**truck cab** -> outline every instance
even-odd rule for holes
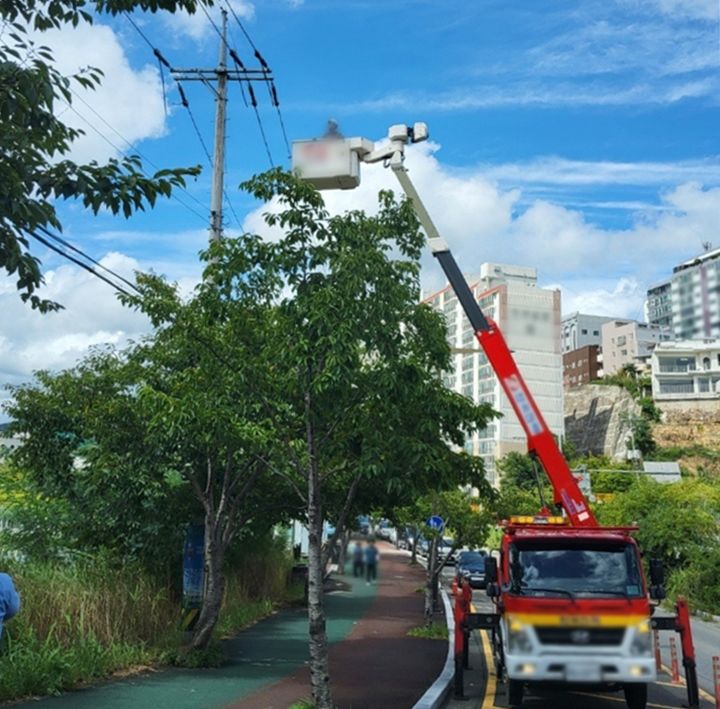
[[[628,528],[578,528],[567,526],[563,517],[522,517],[505,524],[496,579],[487,589],[500,615],[494,648],[500,674],[508,680],[508,699],[511,707],[521,707],[524,688],[529,683],[560,682],[573,684],[623,686],[629,709],[644,709],[647,699],[647,683],[657,680],[650,623],[651,608],[638,547]]]

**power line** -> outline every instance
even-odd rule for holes
[[[131,288],[139,293],[140,292],[135,285],[135,284],[109,268],[66,240],[51,232],[43,226],[39,226],[36,228],[50,238],[82,256],[83,257],[109,274],[123,282]]]
[[[246,30],[244,26],[231,4],[228,0],[224,0],[225,4],[228,8],[239,26],[243,34],[256,54],[256,56],[259,55],[259,51],[256,46],[252,39]],[[262,62],[264,65],[264,60]]]
[[[196,135],[206,156],[206,157],[211,168],[212,168],[212,157],[196,121],[188,100],[181,83],[177,82],[178,89],[181,99],[181,104],[187,111]]]
[[[132,297],[130,293],[120,286],[96,271],[90,266],[66,252],[35,232],[29,231],[29,235],[53,251],[76,264],[82,268],[95,276],[109,285],[117,291],[128,297]]]
[[[261,118],[259,113],[257,100],[251,84],[248,84],[248,90],[250,95],[250,99],[257,121],[261,136],[271,168],[274,168],[274,162],[270,150]]]
[[[272,102],[276,109],[283,137],[289,160],[291,160],[291,150],[282,113],[280,107],[280,105],[276,88],[274,81],[270,83],[269,88],[271,95]]]
[[[70,103],[65,101],[66,105],[77,115],[108,144],[116,151],[121,154],[126,155],[128,154],[112,141],[85,116],[81,113]],[[207,223],[207,217],[196,210],[176,196],[171,193],[171,197],[177,201],[188,210],[200,218],[203,222]],[[150,180],[151,176],[143,168],[143,172]]]
[[[128,20],[137,32],[153,51],[155,54],[156,49],[145,33],[141,29],[138,25],[132,18],[131,14],[126,12],[125,15]]]
[[[108,128],[114,133],[131,149],[135,152],[146,162],[159,171],[162,169],[152,160],[146,155],[141,152],[139,148],[126,138],[113,126],[89,103],[79,94],[71,88],[73,95],[78,99]],[[184,187],[178,186],[180,190],[197,203],[203,210],[206,206],[194,195]],[[171,193],[171,197],[175,199],[181,204],[192,211],[196,214],[198,213],[190,208],[175,195]],[[89,123],[85,117],[78,113],[84,120]],[[124,154],[128,153],[115,148]],[[69,103],[67,108],[73,108]],[[205,220],[207,217],[201,217]]]

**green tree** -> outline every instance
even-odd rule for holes
[[[603,524],[614,525],[639,524],[637,537],[647,557],[654,556],[662,559],[670,570],[681,569],[689,565],[698,553],[703,553],[712,546],[720,533],[720,486],[696,480],[685,480],[671,484],[663,484],[644,477],[636,480],[624,493],[615,495],[612,500],[599,507],[598,511]]]
[[[246,186],[257,199],[278,202],[281,211],[265,215],[268,225],[284,230],[267,269],[273,269],[280,281],[270,347],[275,354],[273,369],[276,389],[270,400],[285,403],[276,416],[276,437],[286,453],[289,480],[306,504],[309,539],[309,588],[310,668],[314,704],[322,709],[332,708],[322,589],[325,559],[320,544],[323,521],[329,512],[340,524],[342,511],[351,509],[355,495],[378,499],[392,479],[391,494],[413,471],[426,478],[433,474],[450,477],[453,464],[465,460],[450,450],[448,444],[462,445],[465,431],[484,427],[490,415],[488,407],[477,407],[442,389],[439,372],[449,364],[449,350],[438,315],[419,303],[419,257],[424,242],[410,204],[394,202],[391,194],[381,194],[377,217],[354,211],[330,218],[318,193],[289,174],[277,171],[252,179]]]
[[[154,205],[158,197],[170,195],[173,188],[184,185],[186,177],[200,173],[198,167],[160,171],[147,178],[138,156],[110,160],[103,165],[97,163],[77,164],[66,157],[73,143],[82,132],[61,122],[59,106],[72,104],[74,86],[92,90],[102,82],[102,72],[91,67],[70,76],[64,76],[57,70],[50,48],[33,43],[29,31],[39,32],[93,22],[93,12],[116,14],[137,8],[150,11],[186,9],[193,12],[201,0],[1,0],[0,5],[1,34],[0,55],[0,182],[3,187],[0,199],[0,268],[17,277],[17,287],[23,299],[41,311],[56,309],[61,305],[42,299],[36,292],[43,281],[39,262],[30,249],[30,238],[43,238],[44,229],[63,230],[56,208],[58,200],[78,200],[95,214],[103,208],[128,217],[134,212]]]
[[[38,490],[84,513],[80,530],[97,544],[112,544],[112,535],[131,530],[133,534],[121,535],[123,545],[131,540],[149,546],[165,524],[173,523],[173,533],[166,536],[180,549],[178,537],[186,523],[199,516],[204,521],[207,580],[205,597],[191,643],[198,650],[207,646],[218,618],[225,585],[224,562],[229,547],[237,532],[264,524],[267,528],[283,516],[288,504],[280,481],[268,487],[277,460],[274,419],[283,405],[265,397],[275,391],[272,349],[268,329],[275,312],[269,301],[277,284],[270,271],[256,269],[256,264],[267,263],[268,250],[258,237],[243,236],[218,246],[208,255],[210,273],[188,301],[180,299],[176,287],[155,276],[138,276],[139,295],[124,299],[147,314],[155,328],[154,334],[121,355],[112,353],[87,360],[75,370],[57,375],[41,375],[40,384],[19,388],[10,409],[18,430],[29,434],[17,455],[18,463],[28,470]],[[267,505],[268,499],[280,501],[281,505]]]
[[[424,532],[431,540],[426,573],[424,614],[426,627],[431,627],[438,593],[439,577],[448,559],[456,550],[466,546],[476,548],[485,544],[489,533],[492,514],[486,500],[479,500],[459,488],[438,493],[431,493],[421,500],[418,506],[419,511],[425,514],[423,522],[432,514],[441,516],[446,524],[446,529],[441,533],[424,526]],[[443,554],[439,550],[439,540],[448,537],[452,541]]]

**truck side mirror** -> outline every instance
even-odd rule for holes
[[[488,587],[497,581],[497,560],[492,557],[486,557],[484,565],[485,575],[485,582]]]
[[[666,594],[664,586],[665,579],[664,566],[662,560],[658,559],[650,559],[650,580],[651,582],[649,592],[650,597],[657,600],[661,600],[665,598]]]

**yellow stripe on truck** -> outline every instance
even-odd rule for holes
[[[581,614],[575,615],[557,614],[521,613],[506,613],[506,619],[508,623],[515,621],[525,625],[565,627],[624,627],[635,626],[649,619],[646,615],[587,615]]]

